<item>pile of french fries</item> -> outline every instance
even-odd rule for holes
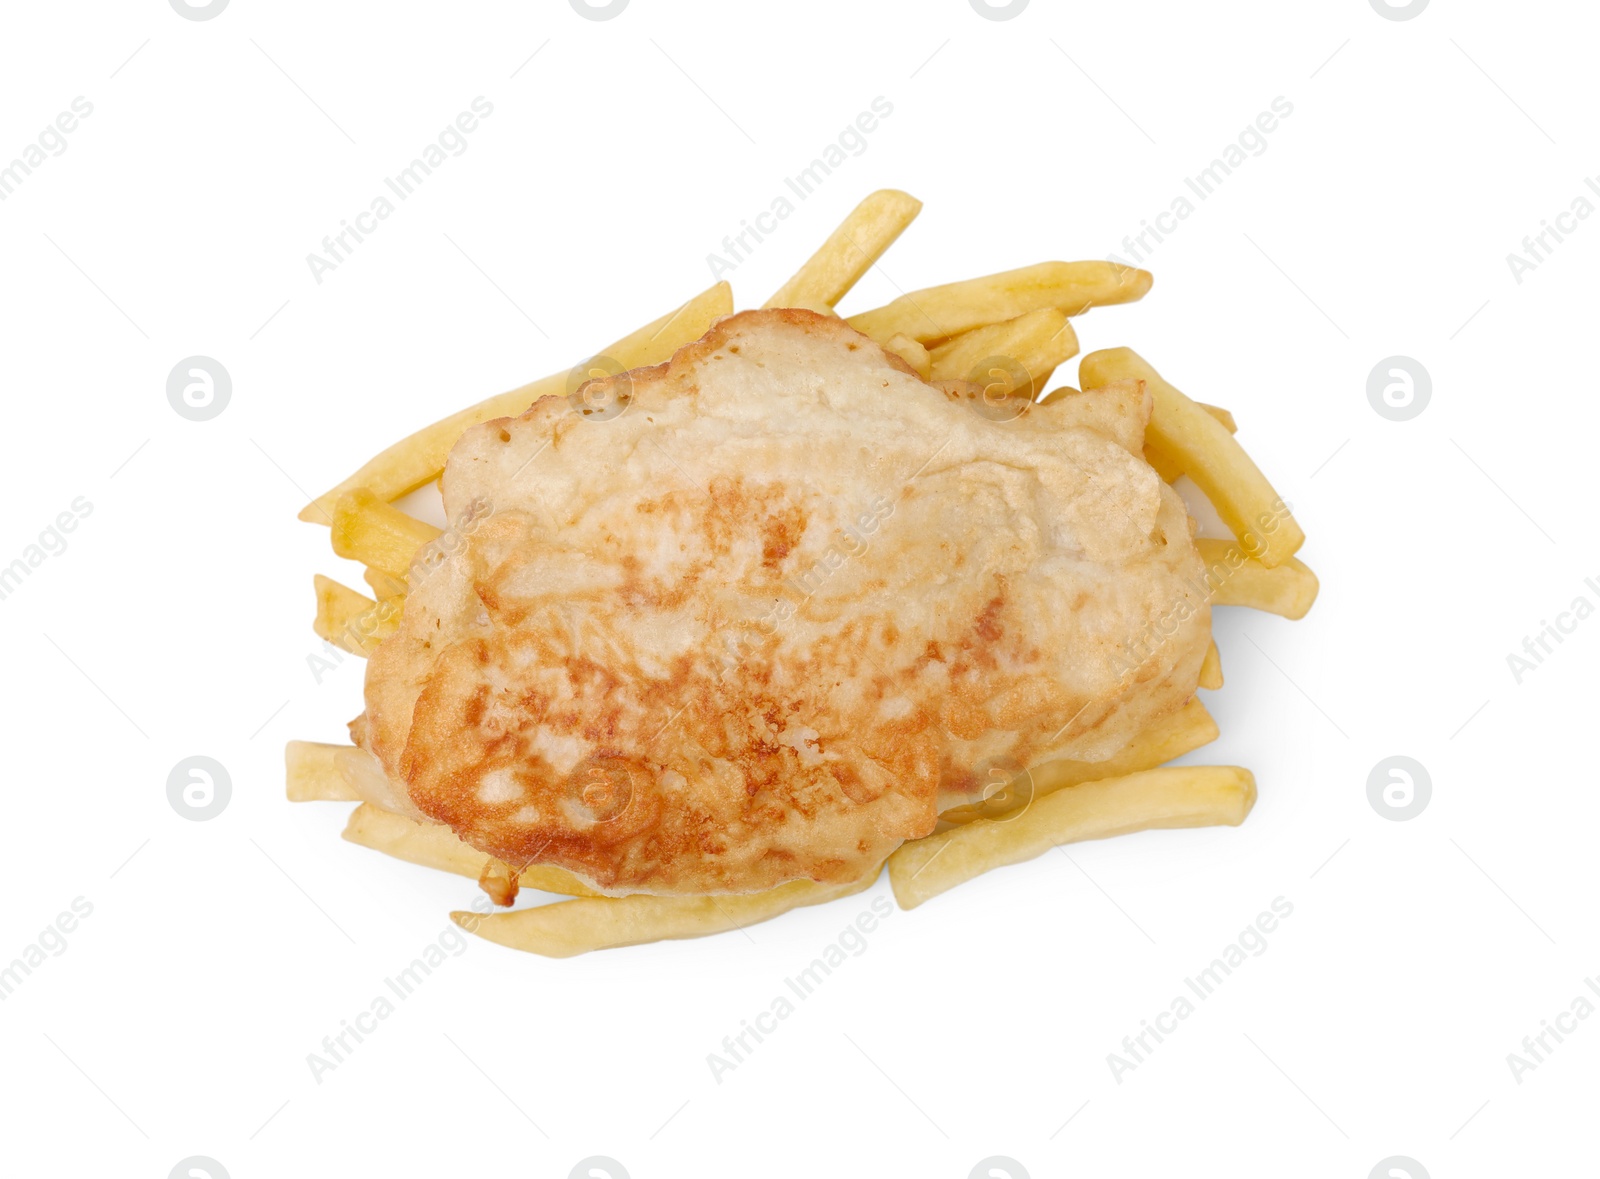
[[[1107,761],[1092,764],[1063,760],[1035,766],[979,802],[946,811],[933,835],[901,845],[887,860],[890,887],[907,910],[994,868],[1031,859],[1057,845],[1157,828],[1240,824],[1255,803],[1255,778],[1243,767],[1166,765],[1217,738],[1218,728],[1197,697]],[[343,834],[346,840],[414,863],[476,879],[495,901],[509,905],[522,887],[574,898],[496,914],[453,912],[456,922],[492,942],[561,958],[597,949],[723,932],[869,888],[878,873],[844,885],[797,881],[757,894],[692,897],[605,896],[557,866],[509,866],[470,847],[445,826],[410,818],[374,759],[354,746],[292,741],[286,749],[288,799],[359,802]],[[362,658],[397,627],[411,583],[441,531],[394,508],[393,501],[439,478],[453,443],[472,425],[521,413],[543,395],[562,395],[601,358],[628,368],[659,364],[734,310],[730,285],[722,281],[596,354],[592,360],[458,411],[389,447],[303,509],[299,519],[329,525],[335,554],[363,563],[371,596],[317,575],[315,633]],[[929,380],[972,380],[975,367],[1005,357],[984,396],[1039,398],[1057,367],[1079,351],[1072,318],[1097,306],[1136,301],[1151,287],[1150,273],[1110,262],[1048,262],[914,292],[846,320]],[[1079,362],[1078,385],[1086,390],[1129,378],[1143,381],[1154,401],[1143,453],[1167,483],[1186,476],[1209,499],[1234,539],[1198,539],[1213,606],[1246,606],[1298,620],[1315,600],[1318,579],[1295,555],[1305,537],[1282,500],[1235,438],[1230,412],[1189,399],[1130,348],[1093,351]],[[830,313],[920,212],[919,200],[886,189],[868,196],[766,305]],[[1222,687],[1221,659],[1213,642],[1200,673],[1201,689]],[[1065,385],[1043,396],[1045,404],[1078,391]]]

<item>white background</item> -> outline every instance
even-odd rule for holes
[[[1008,1155],[1033,1175],[1366,1176],[1381,1158],[1405,1154],[1437,1177],[1576,1172],[1591,1148],[1600,1019],[1590,1019],[1518,1083],[1505,1059],[1600,974],[1593,868],[1596,620],[1587,621],[1518,685],[1505,658],[1600,576],[1591,494],[1577,493],[1600,424],[1591,351],[1600,217],[1585,222],[1518,284],[1505,259],[1600,174],[1589,6],[1437,2],[1411,21],[1384,20],[1368,3],[1032,4],[1010,21],[982,20],[965,0],[789,6],[635,0],[613,21],[584,20],[563,0],[445,5],[235,1],[213,21],[182,20],[165,1],[9,5],[0,42],[0,162],[18,153],[80,94],[95,110],[0,207],[8,501],[1,565],[81,495],[93,512],[4,602],[8,754],[0,960],[10,961],[80,895],[94,911],[0,1006],[5,1172],[164,1176],[186,1155],[215,1158],[232,1175],[565,1175],[584,1156],[609,1155],[635,1176],[966,1174],[984,1156]],[[1232,408],[1243,440],[1296,509],[1323,595],[1307,621],[1219,611],[1226,688],[1206,698],[1224,733],[1203,760],[1253,767],[1261,800],[1243,828],[1145,834],[1044,856],[892,917],[744,1063],[716,1083],[705,1061],[886,888],[727,936],[548,961],[473,942],[319,1084],[305,1061],[437,935],[476,889],[340,841],[346,805],[283,801],[284,741],[339,740],[360,703],[360,661],[313,679],[312,572],[360,582],[295,511],[385,443],[461,405],[570,364],[709,284],[707,257],[880,95],[894,113],[731,277],[740,306],[758,306],[867,191],[906,188],[927,210],[844,306],[858,311],[916,287],[1051,258],[1106,257],[1281,95],[1294,113],[1148,260],[1157,282],[1145,301],[1078,320],[1084,350],[1129,343],[1193,396]],[[305,260],[478,95],[494,105],[469,144],[319,285]],[[1143,1064],[1115,1081],[1105,1059],[1280,895],[1294,915]],[[188,422],[166,402],[168,371],[194,353],[216,357],[233,376],[233,400],[214,421]],[[228,767],[232,803],[211,822],[187,822],[166,801],[168,770],[197,753]],[[1410,822],[1387,821],[1367,802],[1368,771],[1398,752],[1431,772],[1432,803]],[[1420,360],[1434,383],[1425,412],[1395,424],[1368,405],[1367,374],[1394,353]]]

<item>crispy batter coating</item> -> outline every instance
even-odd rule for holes
[[[988,405],[973,385],[933,386],[839,319],[788,309],[734,314],[663,365],[589,383],[570,398],[545,397],[522,415],[471,428],[453,449],[442,485],[449,518],[470,523],[441,537],[444,557],[414,584],[400,628],[369,660],[366,719],[357,736],[421,812],[508,864],[554,863],[611,893],[756,892],[796,878],[835,882],[858,878],[902,842],[931,832],[938,809],[979,796],[1001,776],[1054,757],[1102,760],[1193,694],[1211,627],[1188,513],[1139,455],[1150,403],[1138,382],[1074,394],[1047,406]]]

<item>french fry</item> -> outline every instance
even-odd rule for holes
[[[440,529],[407,515],[383,500],[368,488],[355,488],[341,496],[335,507],[331,525],[332,548],[338,556],[356,560],[398,579],[405,579],[417,550],[442,534]]]
[[[312,627],[318,636],[352,654],[366,657],[374,647],[398,627],[400,612],[391,602],[378,603],[328,577],[318,574],[313,577],[318,609]]]
[[[1294,620],[1304,617],[1317,597],[1319,582],[1313,571],[1296,557],[1275,568],[1268,568],[1261,561],[1248,557],[1238,542],[1208,538],[1196,538],[1196,547],[1207,568],[1207,584],[1214,587],[1210,603],[1215,606],[1246,606]]]
[[[363,578],[376,596],[380,608],[397,625],[403,614],[405,603],[409,590],[407,581],[393,576],[381,570],[368,566],[363,570]]]
[[[364,570],[363,577],[376,598],[381,601],[390,598],[398,597],[403,598],[408,592],[409,587],[404,579],[397,578],[381,570],[369,566]]]
[[[1121,777],[1080,784],[1034,801],[1024,812],[1006,821],[980,820],[903,845],[888,858],[890,882],[900,907],[910,909],[953,887],[993,869],[1031,859],[1061,844],[1154,829],[1240,824],[1248,814],[1257,796],[1253,774],[1239,767],[1184,767],[1157,768]]]
[[[1062,386],[1052,391],[1040,400],[1040,405],[1048,405],[1079,393],[1077,388],[1070,386]]]
[[[366,749],[354,746],[339,749],[334,756],[337,768],[358,798],[376,808],[401,817],[408,817],[420,822],[424,819],[402,787],[390,779],[377,757]]]
[[[1165,483],[1171,484],[1183,476],[1184,472],[1182,468],[1176,461],[1153,447],[1146,445],[1142,453],[1145,460]]]
[[[1219,649],[1213,640],[1210,644],[1199,674],[1198,687],[1208,690],[1216,690],[1222,688],[1224,683]]]
[[[733,312],[732,286],[724,279],[704,290],[670,312],[623,337],[594,355],[608,357],[629,369],[658,364],[670,359],[676,350],[702,337],[714,321]],[[568,374],[553,375],[563,382]]]
[[[1104,762],[1089,762],[1061,759],[1033,767],[1028,773],[1029,782],[1012,796],[1018,798],[1017,810],[1027,807],[1037,798],[1086,782],[1122,776],[1157,767],[1217,739],[1220,729],[1198,698],[1191,698],[1184,706],[1145,729],[1124,749]],[[998,812],[980,804],[969,804],[948,809],[939,816],[941,823],[962,824],[981,819],[995,819],[1007,816],[1012,811]]]
[[[484,401],[446,417],[396,443],[370,460],[359,471],[316,499],[300,512],[299,519],[313,523],[331,523],[338,500],[347,492],[364,486],[388,503],[440,476],[449,452],[464,430],[491,419],[518,415],[544,395],[567,395],[570,371],[564,370]],[[731,286],[724,280],[705,290],[681,306],[598,352],[629,369],[659,363],[669,358],[676,349],[702,336],[714,320],[733,312]]]
[[[902,191],[887,189],[873,192],[852,211],[811,258],[765,303],[764,308],[801,307],[832,315],[834,307],[918,215],[923,203]]]
[[[447,825],[415,821],[365,802],[352,813],[342,837],[347,841],[416,864],[480,880],[492,859],[458,838]],[[523,887],[571,896],[592,897],[599,895],[568,872],[550,865],[530,865],[519,874],[518,883]]]
[[[1227,409],[1204,403],[1197,403],[1199,406],[1224,426],[1230,434],[1237,434],[1237,425],[1233,415]]]
[[[831,901],[862,892],[873,884],[879,874],[875,871],[861,881],[832,885],[796,880],[759,893],[697,896],[665,896],[637,895],[581,899],[485,916],[470,912],[451,912],[451,918],[461,927],[497,944],[550,957],[569,957],[586,952],[663,940],[707,936],[765,921],[796,908]]]
[[[897,355],[913,368],[924,381],[930,380],[932,363],[928,350],[919,342],[903,334],[895,334],[883,346],[886,350]]]
[[[1078,340],[1067,316],[1051,306],[1009,320],[976,328],[954,337],[930,350],[933,380],[965,380],[984,385],[987,394],[992,382],[1005,386],[1001,397],[1018,391],[1020,373],[1010,372],[1017,367],[1028,374],[1030,399],[1038,394],[1056,366],[1078,352]],[[981,373],[975,371],[986,361],[1011,361]]]
[[[287,743],[285,750],[286,774],[286,793],[289,801],[356,801],[358,796],[339,771],[336,758],[339,753],[350,746],[293,740]]]
[[[904,294],[887,305],[848,318],[850,325],[881,343],[896,334],[905,334],[930,345],[980,326],[1010,319],[1048,307],[1073,317],[1095,306],[1129,302],[1142,297],[1151,288],[1151,273],[1103,261],[1048,262]]]
[[[1125,379],[1144,379],[1153,399],[1153,410],[1146,434],[1146,446],[1174,461],[1207,496],[1224,522],[1241,541],[1249,537],[1259,563],[1271,569],[1287,562],[1304,542],[1304,534],[1277,493],[1222,422],[1168,383],[1139,355],[1126,347],[1091,352],[1080,361],[1080,382],[1086,389]]]
[[[1178,461],[1148,444],[1143,451],[1143,457],[1157,472],[1164,482],[1171,484],[1183,475],[1184,471]],[[1225,427],[1230,434],[1236,433],[1236,424],[1232,415],[1228,410],[1202,403],[1196,403],[1204,410]]]

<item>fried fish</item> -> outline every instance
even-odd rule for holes
[[[399,628],[369,659],[365,713],[351,730],[409,806],[509,865],[556,864],[605,893],[703,894],[757,892],[794,879],[845,882],[870,871],[902,842],[930,834],[940,810],[976,799],[1012,773],[1052,759],[1104,760],[1192,696],[1211,635],[1203,568],[1184,504],[1141,457],[1149,400],[1139,381],[1071,394],[1045,405],[994,400],[967,383],[928,384],[900,359],[838,319],[793,308],[731,315],[663,365],[610,376],[467,431],[452,451],[441,483],[448,518],[471,523],[440,538],[439,559],[414,576]]]

